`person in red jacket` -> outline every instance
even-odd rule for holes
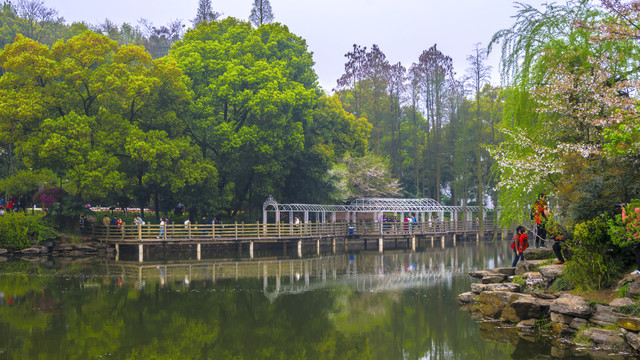
[[[512,247],[514,250],[515,257],[512,263],[512,267],[516,266],[519,260],[522,261],[524,260],[524,254],[523,256],[524,251],[528,248],[528,238],[526,229],[521,225],[516,228],[516,233],[514,237]]]

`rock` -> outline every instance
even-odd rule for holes
[[[515,273],[518,274],[523,274],[527,272],[537,271],[537,267],[546,262],[548,261],[546,260],[527,260],[520,262],[517,264]]]
[[[0,262],[6,262],[8,259],[5,257],[1,257],[0,255]]]
[[[530,295],[524,295],[519,297],[510,304],[511,308],[513,308],[516,314],[520,320],[531,319],[538,319],[542,318],[546,315],[545,306],[541,304],[540,300]],[[547,308],[548,311],[548,305]]]
[[[49,249],[43,246],[34,246],[29,248],[21,250],[19,254],[30,255],[47,254]]]
[[[478,279],[482,279],[485,276],[491,275],[495,275],[496,273],[491,271],[485,270],[479,270],[477,271],[473,271],[469,272],[469,274],[470,276]]]
[[[639,335],[635,333],[629,332],[625,334],[625,338],[627,342],[633,349],[638,350],[640,349],[640,335]]]
[[[608,330],[596,328],[588,328],[582,332],[582,335],[590,339],[596,343],[602,345],[614,348],[618,350],[622,349],[627,348],[627,343],[626,345],[625,339],[619,331]]]
[[[604,327],[612,325],[617,325],[618,321],[623,315],[615,311],[611,307],[599,304],[598,304],[595,311],[588,320],[593,323]]]
[[[525,250],[524,254],[526,259],[533,260],[541,260],[546,261],[549,259],[556,258],[550,244],[548,248],[536,248],[532,246]]]
[[[541,273],[543,278],[549,283],[553,282],[559,275],[563,272],[565,265],[545,265],[547,266],[542,266],[539,268],[539,272]]]
[[[631,273],[626,275],[618,282],[617,287],[618,289],[622,287],[626,284],[631,282],[635,280],[640,280],[640,274],[631,274]]]
[[[494,273],[487,275],[483,276],[481,282],[484,284],[491,284],[500,283],[506,280],[506,275],[502,274]]]
[[[469,304],[474,302],[476,298],[477,294],[473,292],[466,292],[458,295],[458,299],[461,304]]]
[[[529,319],[521,321],[516,325],[516,329],[521,330],[533,330],[536,324],[536,319]]]
[[[575,317],[568,326],[574,329],[578,330],[584,328],[588,325],[588,321],[585,319],[577,317]]]
[[[640,319],[634,317],[626,316],[620,316],[616,324],[620,327],[624,329],[637,332],[640,331]]]
[[[558,313],[576,317],[588,318],[592,312],[585,299],[581,297],[567,294],[564,295],[552,302],[550,309],[552,312],[556,312]]]
[[[507,276],[511,276],[515,275],[515,267],[503,267],[499,268],[495,268],[489,269],[489,271],[497,273],[506,275]]]
[[[8,253],[8,250],[3,248],[0,248],[0,255],[4,255],[4,254]]]
[[[613,307],[620,307],[634,305],[635,303],[634,301],[627,297],[623,298],[617,298],[611,301],[609,305]]]
[[[519,292],[520,290],[520,285],[513,283],[497,283],[493,284],[471,283],[471,291],[477,294],[479,294],[484,291],[498,291]]]
[[[527,272],[522,274],[522,278],[526,280],[526,284],[531,287],[536,287],[545,286],[547,285],[547,281],[543,278],[542,274],[538,272]]]
[[[498,291],[487,291],[482,293],[477,297],[476,301],[478,304],[478,308],[483,315],[488,318],[499,319],[505,306],[510,303],[510,297],[519,295],[514,293]]]
[[[627,288],[626,296],[630,298],[634,298],[640,296],[640,274],[633,274],[630,276],[635,276],[635,277],[632,281],[628,283]]]
[[[553,323],[558,323],[568,325],[572,324],[571,323],[575,318],[575,317],[555,312],[551,312],[550,314],[550,318]],[[586,324],[586,319],[585,322]]]

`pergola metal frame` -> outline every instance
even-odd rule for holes
[[[444,218],[444,213],[450,213],[452,219],[457,219],[457,214],[461,212],[466,220],[471,220],[470,214],[479,211],[479,206],[445,206],[430,198],[413,199],[391,198],[360,198],[353,200],[351,204],[345,205],[301,204],[296,203],[288,204],[280,204],[270,195],[263,205],[263,223],[267,224],[268,213],[274,212],[276,224],[280,222],[280,213],[284,212],[289,214],[289,222],[294,223],[294,213],[304,213],[304,223],[309,222],[309,213],[316,213],[316,222],[326,222],[327,214],[331,214],[331,220],[335,223],[335,213],[340,212],[345,212],[347,222],[356,221],[358,213],[374,213],[377,220],[384,213],[400,214],[403,219],[405,214],[413,214],[425,221],[430,220],[431,214],[438,214],[440,219]],[[483,207],[485,214],[488,209]]]

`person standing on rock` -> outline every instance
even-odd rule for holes
[[[545,244],[546,236],[547,232],[546,228],[546,224],[550,214],[546,197],[545,193],[540,193],[538,199],[534,205],[534,209],[533,220],[535,220],[536,226],[536,234],[534,243],[536,248],[542,247],[546,247]]]
[[[528,248],[528,240],[527,231],[524,226],[521,225],[516,228],[516,233],[513,239],[512,247],[514,250],[515,257],[512,263],[512,267],[516,266],[519,260],[522,261],[524,260],[524,254],[523,256],[524,251]]]

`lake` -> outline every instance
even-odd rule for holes
[[[513,329],[497,323],[479,322],[459,306],[457,295],[470,290],[473,280],[467,273],[472,270],[509,265],[513,257],[508,242],[470,242],[442,245],[438,242],[419,251],[364,252],[284,257],[264,251],[255,259],[236,258],[231,254],[220,254],[200,261],[188,260],[189,256],[145,256],[145,262],[109,259],[98,257],[86,259],[50,259],[12,260],[0,262],[0,359],[479,359],[514,359],[591,357],[546,339],[520,335]]]

